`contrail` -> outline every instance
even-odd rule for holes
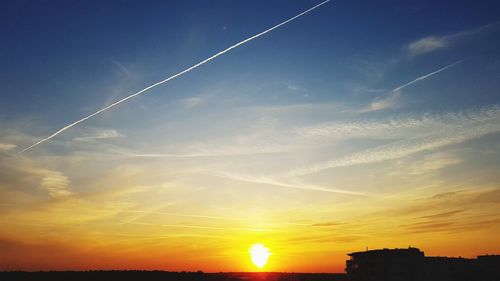
[[[411,81],[392,90],[390,91],[393,92],[397,92],[419,81],[423,80],[427,78],[443,71],[458,64],[463,62],[463,60],[460,60],[456,62],[439,69],[435,71],[419,77]]]
[[[395,88],[381,96],[375,98],[367,108],[357,111],[362,113],[371,111],[378,110],[394,106],[396,101],[401,95],[400,89],[401,90],[413,84],[428,78],[443,71],[456,65],[463,62],[463,60],[460,60],[432,72],[419,77],[409,82]]]
[[[302,16],[327,3],[331,0],[326,0],[280,23],[264,31],[250,37],[225,49],[190,67],[180,72],[165,79],[155,83],[137,92],[115,102],[87,116],[68,125],[63,127],[47,137],[44,138],[30,146],[18,152],[19,153],[23,153],[30,149],[35,147],[46,141],[51,139],[63,132],[84,121],[128,100],[135,97],[145,93],[149,90],[167,82],[176,78],[202,65],[207,63],[216,58],[242,45],[276,29]]]

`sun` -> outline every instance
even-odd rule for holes
[[[255,244],[254,244],[250,247],[249,252],[252,262],[259,268],[261,268],[265,266],[271,253],[270,253],[269,249],[262,244],[261,243],[257,243]]]

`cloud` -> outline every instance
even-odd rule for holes
[[[70,183],[70,179],[57,169],[50,167],[52,163],[43,159],[38,158],[32,159],[26,157],[8,156],[4,158],[0,158],[0,199],[0,203],[14,203],[21,206],[24,203],[47,199],[47,193],[51,198],[60,197],[73,194],[69,189]]]
[[[495,35],[500,29],[500,23],[493,23],[486,25],[474,29],[470,29],[450,34],[439,36],[430,36],[419,39],[408,44],[406,48],[406,52],[408,56],[413,57],[438,51],[460,45],[465,45],[471,42],[479,41],[483,37],[487,37]]]
[[[130,71],[125,65],[120,62],[116,60],[111,59],[111,61],[117,68],[121,74],[124,74],[125,78],[126,79],[130,79],[131,75],[132,76]]]
[[[450,166],[459,164],[463,162],[463,159],[453,154],[447,153],[437,153],[425,156],[423,161],[417,162],[411,165],[410,170],[410,174],[415,175],[420,175],[439,170]]]
[[[424,213],[426,214],[412,219],[413,222],[402,226],[409,233],[457,232],[462,233],[466,231],[474,231],[478,229],[484,230],[489,227],[496,227],[500,221],[500,217],[496,213],[484,212],[491,208],[495,210],[500,198],[500,193],[498,188],[495,189],[477,190],[475,189],[452,192],[437,195],[420,200],[415,203],[423,204],[422,208],[410,209],[403,211],[403,215],[407,210],[409,214],[416,213]],[[456,206],[466,206],[466,209],[456,209]],[[394,211],[391,213],[398,213],[398,211]]]
[[[382,110],[384,109],[391,108],[395,107],[399,102],[401,97],[401,92],[399,91],[391,91],[390,93],[385,95],[385,96],[376,97],[369,106],[369,107],[361,111],[364,112]]]
[[[116,138],[124,136],[117,131],[118,130],[112,129],[88,128],[87,127],[85,134],[84,132],[85,136],[79,137],[72,139],[75,141],[91,141],[98,140],[111,139]]]
[[[198,106],[202,104],[204,100],[202,98],[198,97],[189,97],[191,98],[184,99],[180,101],[180,104],[186,109],[191,109]]]
[[[169,228],[179,228],[200,229],[214,230],[225,231],[243,231],[262,232],[266,232],[271,231],[271,229],[265,228],[261,228],[229,227],[221,227],[204,225],[184,224],[161,224],[157,223],[137,222],[132,222],[131,224],[150,226],[157,226]]]
[[[317,227],[335,227],[343,225],[345,223],[333,222],[324,222],[320,223],[315,223],[310,226]]]
[[[48,192],[51,197],[58,197],[72,195],[73,193],[69,191],[69,186],[70,182],[69,178],[65,176],[61,173],[57,171],[43,169],[37,171],[42,177],[40,184],[40,188]]]
[[[435,214],[427,215],[419,217],[419,219],[434,219],[447,218],[453,216],[457,214],[463,213],[466,210],[464,209],[458,209],[460,210],[455,210],[444,212],[437,213]]]
[[[300,114],[304,114],[308,115],[312,113],[324,112],[341,111],[346,110],[341,104],[331,103],[299,103],[297,104],[273,105],[266,105],[250,107],[249,109],[250,113],[262,115],[264,114],[268,115],[269,114],[276,115],[280,114],[290,116],[295,116]]]
[[[309,144],[313,142],[318,146],[320,141],[324,141],[326,145],[331,145],[335,141],[358,138],[395,139],[415,132],[413,130],[420,130],[428,128],[430,126],[435,126],[439,124],[440,115],[433,116],[431,115],[425,115],[418,117],[412,117],[406,116],[387,118],[380,120],[356,120],[349,122],[327,122],[314,125],[295,128],[292,128],[290,133],[288,133],[288,138],[291,138],[290,142]]]
[[[345,121],[327,122],[293,127],[287,124],[273,124],[268,127],[263,126],[253,127],[249,130],[238,134],[200,141],[183,143],[175,146],[172,151],[157,151],[142,152],[119,149],[112,151],[128,157],[153,158],[174,158],[243,157],[265,156],[270,154],[285,155],[292,152],[309,151],[342,144],[346,140],[352,139],[385,140],[404,140],[409,143],[413,137],[416,144],[420,141],[419,137],[431,137],[438,132],[449,132],[453,129],[457,130],[464,123],[471,126],[477,122],[479,126],[483,122],[494,122],[499,106],[492,106],[478,109],[444,113],[440,114],[403,115],[378,119],[362,119],[358,118],[351,121]],[[295,108],[291,108],[292,112],[295,112]]]
[[[219,173],[218,176],[234,180],[251,183],[261,184],[274,186],[302,190],[322,192],[342,194],[348,195],[359,196],[372,196],[367,193],[353,191],[342,189],[330,187],[325,187],[314,185],[302,183],[290,183],[283,181],[278,180],[270,177],[255,177],[239,175],[224,173]]]
[[[412,125],[416,127],[425,126],[426,130],[422,132],[391,143],[328,161],[307,166],[290,171],[289,175],[295,176],[313,173],[328,169],[340,167],[345,167],[362,164],[373,163],[400,158],[423,151],[436,149],[443,146],[461,143],[466,141],[484,136],[490,134],[500,132],[500,106],[496,105],[494,106],[481,108],[474,111],[449,113],[435,116],[428,116]],[[390,128],[392,124],[385,124]]]
[[[385,197],[378,201],[367,203],[372,205],[364,211],[357,202],[353,207],[358,208],[358,220],[350,218],[351,229],[342,229],[345,234],[349,230],[359,233],[379,235],[391,233],[394,237],[400,237],[401,241],[407,241],[409,235],[415,234],[420,235],[436,235],[436,232],[451,233],[459,233],[458,239],[463,239],[461,243],[476,243],[475,236],[467,236],[466,232],[475,232],[479,230],[494,233],[498,232],[500,217],[497,211],[500,200],[500,190],[497,184],[492,188],[474,184],[461,190],[454,190],[443,193],[442,188],[430,190],[430,193],[420,194],[411,193],[406,196]],[[448,236],[434,236],[446,244]],[[384,228],[380,230],[380,223],[384,224]],[[442,192],[437,194],[433,192]],[[452,242],[456,244],[457,240]]]
[[[488,124],[474,128],[469,128],[465,130],[454,130],[441,134],[420,137],[393,143],[375,148],[352,154],[348,156],[340,158],[298,169],[292,171],[291,175],[303,175],[313,173],[327,169],[379,162],[401,158],[409,155],[428,150],[432,150],[443,146],[461,143],[473,139],[481,137],[488,134],[495,133],[500,131],[500,126]]]
[[[220,220],[225,220],[234,221],[239,219],[228,217],[216,216],[212,216],[197,214],[191,214],[175,213],[159,211],[153,210],[154,211],[148,210],[149,211],[137,210],[128,210],[124,212],[126,212],[144,214],[148,215],[152,214],[156,214],[164,216],[176,216],[180,217],[197,218],[203,219]],[[161,206],[162,209],[165,206]]]
[[[16,147],[17,147],[17,145],[8,143],[0,143],[0,152],[4,151],[8,151]]]
[[[299,91],[303,90],[303,89],[296,85],[292,84],[288,84],[287,87],[288,90],[293,91]]]
[[[445,36],[439,37],[430,36],[430,37],[423,38],[413,42],[408,45],[408,53],[412,56],[423,54],[435,51],[448,47],[450,43],[449,38]]]
[[[286,87],[290,92],[297,93],[302,93],[300,94],[304,97],[308,97],[309,95],[309,90],[298,85],[293,83],[286,83]]]

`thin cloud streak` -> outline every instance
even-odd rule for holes
[[[170,224],[158,224],[154,223],[138,222],[132,222],[131,224],[141,225],[152,226],[157,226],[175,228],[183,228],[204,229],[213,230],[234,231],[248,231],[259,232],[263,232],[272,231],[268,228],[249,228],[221,227],[203,226],[199,225]]]
[[[462,45],[462,46],[476,42],[485,36],[495,36],[500,30],[500,23],[494,22],[475,29],[470,29],[450,34],[439,36],[429,36],[419,39],[408,44],[406,51],[410,58],[438,51],[455,47]]]
[[[427,135],[431,132],[441,132],[475,121],[479,122],[488,121],[496,115],[499,106],[491,106],[474,110],[469,110],[436,114],[406,115],[384,118],[380,120],[372,119],[347,121],[327,122],[305,126],[296,127],[276,128],[270,131],[260,132],[252,132],[248,134],[238,135],[204,143],[191,144],[187,143],[182,147],[177,147],[181,150],[176,153],[164,153],[158,152],[144,153],[121,149],[114,149],[109,151],[126,157],[145,158],[170,158],[174,159],[230,157],[241,157],[261,155],[293,153],[302,150],[306,151],[315,148],[325,147],[351,139],[358,139],[365,138],[382,140],[406,139],[412,136],[418,136]]]
[[[202,65],[207,63],[216,58],[242,45],[276,29],[304,15],[329,2],[331,0],[326,0],[302,12],[295,16],[264,31],[250,37],[225,49],[190,67],[174,75],[153,84],[137,92],[119,100],[87,116],[70,124],[63,127],[55,132],[49,136],[44,138],[37,142],[32,145],[25,148],[17,153],[23,153],[53,138],[63,132],[103,112],[128,100],[147,92],[149,90],[167,82],[176,78]]]
[[[76,141],[87,142],[101,140],[112,139],[122,137],[124,136],[116,130],[112,129],[91,129],[89,133],[81,137],[74,138],[73,140]]]
[[[158,212],[152,211],[154,212],[144,211],[134,211],[130,210],[126,212],[133,213],[142,213],[158,215],[173,216],[187,217],[194,218],[208,219],[221,220],[229,220],[234,221],[240,219],[231,218],[227,217],[213,216],[202,215],[192,214],[184,214],[165,212]]]
[[[437,50],[443,49],[449,46],[449,40],[445,37],[443,37],[429,36],[416,41],[409,44],[407,50],[411,57],[412,56],[416,56],[422,54],[433,52]]]
[[[414,137],[408,138],[395,142],[336,159],[292,170],[285,175],[287,176],[301,176],[333,168],[353,166],[353,165],[373,163],[400,158],[423,151],[435,149],[443,146],[461,143],[473,139],[479,138],[486,135],[500,132],[500,107],[497,105],[491,107],[483,108],[475,112],[462,112],[446,114],[441,117],[436,117],[436,126],[431,126],[429,133],[423,133]],[[439,119],[445,119],[445,123],[440,124]]]
[[[258,154],[270,154],[284,152],[281,150],[276,149],[272,150],[272,149],[262,151],[249,149],[246,151],[216,151],[204,153],[181,154],[167,153],[138,153],[124,152],[123,150],[119,150],[113,149],[111,152],[127,157],[140,158],[199,158],[220,157],[243,156],[252,156]]]
[[[369,197],[374,196],[366,193],[346,190],[334,188],[327,188],[319,186],[307,184],[292,184],[273,179],[274,178],[260,177],[252,177],[237,175],[223,174],[219,174],[218,176],[229,179],[243,182],[269,185],[294,189],[313,191],[321,192],[334,193],[347,195],[358,196]]]
[[[8,151],[16,147],[17,147],[17,145],[8,143],[0,143],[0,152],[3,151]]]

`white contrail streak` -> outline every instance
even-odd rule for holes
[[[427,78],[443,71],[458,64],[463,62],[463,60],[461,60],[451,64],[432,72],[425,75],[419,77],[411,81],[392,90],[391,92],[397,92],[419,81],[423,80]]]
[[[23,153],[30,149],[35,147],[46,141],[51,139],[63,132],[71,128],[76,125],[85,121],[105,111],[130,99],[145,93],[149,90],[167,82],[176,78],[202,65],[207,63],[221,55],[225,54],[231,50],[240,46],[248,42],[274,30],[300,17],[325,4],[331,0],[326,0],[292,17],[287,20],[272,27],[264,31],[250,37],[219,52],[196,64],[180,72],[165,79],[155,83],[137,92],[115,102],[95,112],[60,129],[55,132],[47,137],[42,139],[30,146],[18,152],[19,153]]]
[[[365,108],[358,111],[357,112],[361,113],[384,109],[389,108],[395,106],[401,96],[401,90],[413,84],[428,78],[456,65],[462,63],[464,60],[460,60],[434,71],[419,77],[411,81],[399,86],[384,94],[375,98],[369,106]]]

